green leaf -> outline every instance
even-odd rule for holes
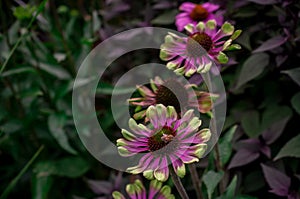
[[[37,173],[39,174],[34,175],[32,181],[32,198],[35,199],[45,199],[49,198],[48,195],[53,184],[53,177],[51,176],[46,176],[41,173]]]
[[[255,78],[261,74],[265,68],[269,63],[269,55],[264,53],[260,53],[252,55],[245,61],[245,62],[243,65],[237,81],[236,88],[237,89],[249,81]]]
[[[290,76],[291,79],[300,86],[300,68],[296,68],[294,69],[283,71],[281,72],[284,73]]]
[[[76,178],[81,176],[90,169],[90,164],[85,160],[79,157],[73,157],[69,157],[54,161],[49,161],[39,162],[35,168],[35,172],[39,175],[48,176],[55,175],[67,177],[72,178]]]
[[[19,74],[26,73],[36,73],[35,69],[31,67],[20,67],[20,68],[9,70],[5,72],[4,71],[1,75],[2,77],[6,77]]]
[[[232,152],[232,146],[231,141],[235,132],[236,132],[237,126],[238,125],[235,125],[229,129],[223,137],[219,139],[219,149],[221,162],[223,166],[228,162],[231,156]]]
[[[297,136],[288,141],[281,149],[277,155],[274,159],[275,160],[277,160],[283,157],[293,157],[300,158],[300,135],[297,135]]]
[[[97,94],[103,94],[112,95],[110,94],[118,95],[132,93],[137,89],[133,87],[126,87],[128,88],[122,87],[115,87],[112,85],[107,83],[101,82],[98,87],[96,91]]]
[[[293,116],[292,115],[292,110],[287,106],[271,105],[273,106],[268,107],[264,113],[263,114],[262,122],[261,127],[262,130],[264,130],[271,126],[273,124],[285,118]]]
[[[13,14],[16,18],[20,20],[24,19],[28,19],[31,18],[36,9],[36,7],[35,6],[25,5],[24,7],[22,6],[16,7],[13,12]]]
[[[212,171],[208,171],[203,177],[203,181],[207,188],[208,196],[209,199],[211,199],[213,193],[218,184],[222,178],[223,177],[223,173],[219,172],[219,173]]]
[[[228,187],[227,187],[225,195],[226,197],[224,198],[234,198],[236,188],[237,182],[237,176],[235,175]]]
[[[300,113],[300,92],[299,92],[293,96],[291,100],[291,103],[293,107],[299,115]]]
[[[72,154],[77,154],[77,153],[70,145],[68,141],[68,138],[63,128],[65,124],[66,120],[66,116],[62,114],[55,113],[55,114],[50,115],[48,119],[48,123],[49,129],[52,135],[56,140],[61,147],[67,151]]]
[[[249,111],[244,114],[241,121],[241,124],[245,132],[249,137],[254,138],[252,137],[257,137],[260,133],[261,129],[260,128],[260,122],[259,113],[256,111]]]
[[[152,20],[151,23],[157,25],[165,25],[174,23],[175,16],[177,15],[178,11],[176,10],[169,10],[171,11],[166,11],[166,12],[160,15]]]

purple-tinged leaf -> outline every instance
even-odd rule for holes
[[[261,164],[265,178],[267,182],[271,189],[270,192],[271,192],[279,196],[288,196],[289,190],[291,183],[291,179],[286,175],[274,168]]]
[[[88,180],[87,181],[88,185],[91,190],[95,193],[100,195],[102,194],[106,194],[104,195],[110,194],[113,189],[113,186],[111,182],[105,181]]]
[[[264,42],[263,44],[253,51],[253,53],[263,52],[266,51],[271,50],[282,45],[283,44],[287,41],[287,37],[280,36],[276,36]]]
[[[260,151],[269,158],[271,158],[271,151],[269,146],[265,145],[264,145],[260,147]]]
[[[279,55],[277,56],[276,57],[276,66],[279,67],[287,60],[288,56],[289,55]]]
[[[233,157],[228,167],[230,169],[236,167],[245,165],[257,159],[259,156],[260,155],[259,152],[254,152],[244,149],[242,149],[238,151],[237,152]]]
[[[289,194],[287,198],[290,199],[300,199],[299,193],[295,192],[293,192]]]
[[[262,5],[269,5],[274,4],[279,2],[276,0],[249,0],[247,1]]]
[[[294,69],[283,71],[281,72],[287,74],[289,77],[290,75],[290,78],[294,81],[300,86],[300,68],[296,68]]]
[[[277,160],[283,157],[293,157],[300,158],[300,135],[297,135],[297,136],[288,141],[281,149],[277,155],[274,159],[275,160]]]
[[[120,189],[121,184],[122,182],[123,172],[119,171],[117,177],[116,175],[114,181],[115,181],[114,185],[114,189]]]
[[[262,135],[265,141],[268,145],[271,144],[279,138],[283,131],[288,121],[290,120],[291,116],[292,115],[288,115],[288,116],[278,122],[276,122],[273,124],[266,130],[262,133]]]
[[[154,9],[167,9],[171,8],[175,6],[175,3],[174,2],[164,1],[160,1],[154,5],[153,8]]]
[[[242,140],[236,143],[236,149],[239,150],[243,149],[254,152],[259,152],[260,150],[261,143],[260,143],[259,139],[255,138],[249,138],[251,139]]]

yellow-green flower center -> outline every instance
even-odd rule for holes
[[[190,18],[196,21],[201,21],[205,20],[208,16],[208,11],[200,5],[196,5],[194,9],[192,11],[189,16],[190,16]]]

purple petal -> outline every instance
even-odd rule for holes
[[[236,167],[245,165],[257,159],[259,156],[260,155],[259,152],[254,152],[243,149],[242,149],[238,151],[237,152],[233,157],[228,167],[230,169]]]
[[[195,8],[196,4],[189,2],[185,2],[184,4],[183,2],[179,8],[179,10],[189,12],[193,10]]]
[[[206,3],[202,4],[202,7],[206,9],[208,12],[212,12],[217,10],[218,8],[219,10],[219,5],[214,4],[210,3]]]
[[[270,193],[271,192],[279,196],[287,196],[289,192],[289,188],[291,184],[291,179],[286,175],[274,168],[261,164],[265,178],[267,182],[271,189]]]

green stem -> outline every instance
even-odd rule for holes
[[[19,180],[24,174],[32,164],[42,151],[44,148],[44,146],[42,145],[33,156],[29,161],[23,168],[15,178],[11,181],[2,194],[1,193],[0,199],[6,199]]]
[[[181,199],[189,199],[189,198],[184,187],[183,186],[179,178],[175,172],[172,166],[169,166],[170,174],[174,184],[181,197]]]
[[[190,171],[193,184],[194,187],[197,195],[197,199],[203,199],[203,197],[201,187],[201,182],[199,177],[197,171],[195,163],[193,163],[188,165]]]
[[[19,38],[16,43],[13,47],[4,63],[0,69],[0,75],[3,72],[12,56],[17,48],[19,46],[23,39],[28,33],[24,33],[26,34],[22,34]],[[36,19],[37,17],[44,8],[46,3],[49,0],[43,0],[43,1],[39,6],[35,14],[31,19],[30,23],[28,24],[27,28],[28,32],[31,27],[33,23]]]

